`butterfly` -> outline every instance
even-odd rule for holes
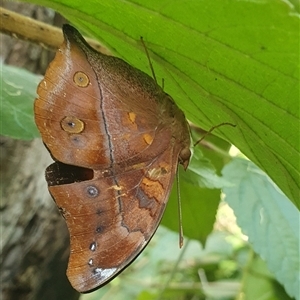
[[[102,54],[90,47],[78,31],[70,25],[63,25],[64,41],[56,53],[37,89],[38,96],[34,105],[35,121],[45,145],[55,162],[46,169],[46,179],[50,193],[66,221],[70,235],[70,255],[67,273],[68,278],[73,287],[80,292],[89,292],[106,284],[127,267],[144,249],[157,229],[165,209],[179,162],[186,170],[191,155],[189,126],[183,113],[174,102],[151,77],[118,58]]]

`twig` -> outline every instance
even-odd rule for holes
[[[61,29],[44,23],[25,16],[0,7],[0,32],[1,32],[19,39],[26,40],[39,45],[48,49],[56,51],[63,41],[63,37]],[[107,49],[94,40],[86,37],[87,42],[94,48],[98,51],[111,56],[111,52]]]

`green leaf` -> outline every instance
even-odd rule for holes
[[[253,299],[276,300],[292,300],[286,293],[281,285],[276,281],[270,273],[264,261],[259,258],[261,257],[255,256],[248,264],[245,270],[246,271],[244,275],[242,288],[241,291],[244,295],[245,299]]]
[[[181,166],[179,166],[179,172],[180,192],[184,235],[192,239],[197,239],[204,245],[207,237],[212,231],[215,220],[216,213],[220,200],[220,188],[232,184],[216,174],[216,170],[210,161],[206,158],[204,158],[198,146],[195,151],[188,170],[185,172]],[[167,207],[163,217],[162,224],[177,232],[179,231],[178,198],[179,197],[176,183],[174,183],[173,187]],[[211,152],[211,158],[215,157],[216,161],[217,153],[213,157]]]
[[[201,188],[219,189],[227,185],[231,185],[232,184],[217,174],[216,169],[210,160],[200,152],[199,148],[195,148],[193,155],[188,168],[188,172],[184,172],[180,167],[179,175],[182,179],[192,184]],[[210,153],[210,157],[215,165],[219,158],[217,153]],[[224,167],[224,161],[222,165]]]
[[[36,96],[35,91],[38,83],[41,79],[40,77],[22,69],[10,66],[0,64],[1,73],[0,71],[0,102],[1,104],[0,109],[1,119],[0,134],[9,136],[15,138],[28,140],[40,136],[33,120],[33,102]]]
[[[152,59],[158,80],[165,79],[165,90],[174,97],[179,106],[185,111],[187,118],[200,127],[206,129],[223,122],[232,122],[237,128],[225,127],[217,128],[216,133],[236,146],[248,157],[267,173],[296,205],[300,207],[299,196],[299,115],[299,13],[291,3],[281,0],[264,0],[250,1],[228,0],[192,0],[187,2],[163,0],[137,0],[133,1],[101,0],[86,0],[83,5],[81,0],[33,1],[48,6],[58,11],[79,28],[105,43],[118,56],[123,58],[136,67],[149,73],[149,67],[144,50],[139,37],[143,36]]]
[[[205,189],[186,183],[181,183],[180,187],[181,191],[182,207],[183,229],[184,235],[190,238],[199,240],[204,246],[208,234],[212,231],[216,213],[220,199],[220,189]],[[178,205],[176,188],[174,186],[168,204],[161,223],[174,231],[179,231]]]
[[[276,277],[279,282],[283,284],[288,294],[295,297],[299,297],[299,274],[300,270],[299,249],[299,212],[296,208],[277,187],[268,176],[255,166],[252,162],[237,158],[224,167],[223,174],[226,179],[235,185],[231,187],[224,187],[223,191],[226,195],[225,199],[233,209],[237,218],[237,222],[242,229],[244,233],[248,235],[250,243],[252,243],[254,249],[266,262],[269,269]]]

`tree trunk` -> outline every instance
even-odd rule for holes
[[[79,294],[70,285],[66,276],[66,271],[69,254],[69,236],[65,223],[47,190],[47,186],[44,176],[45,168],[52,162],[49,154],[43,145],[41,139],[30,141],[15,140],[5,137],[0,137],[0,181],[1,201],[0,208],[1,230],[1,258],[0,273],[1,299],[5,300],[10,299],[16,300],[21,299],[79,299]],[[7,63],[26,68],[33,72],[43,74],[49,61],[54,54],[47,52],[40,47],[6,36],[1,36],[1,57]],[[43,8],[23,3],[14,3],[10,1],[1,3],[4,7],[34,18],[53,24],[57,18],[53,12]]]

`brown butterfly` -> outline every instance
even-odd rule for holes
[[[36,123],[44,143],[56,162],[46,168],[46,178],[50,192],[66,221],[69,230],[71,248],[67,274],[72,286],[80,292],[89,292],[107,283],[123,270],[138,256],[148,243],[158,227],[166,205],[177,169],[178,161],[186,170],[191,155],[189,127],[183,113],[176,105],[170,96],[163,91],[152,78],[118,58],[104,55],[91,48],[77,30],[69,25],[63,25],[64,41],[58,50],[37,90],[38,95],[34,107]]]

